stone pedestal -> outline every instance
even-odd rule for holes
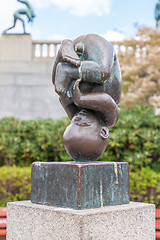
[[[27,34],[4,34],[1,36],[0,45],[0,61],[31,61],[32,57],[32,40],[31,35]]]
[[[155,209],[153,204],[133,203],[123,205],[111,206],[93,209],[77,210],[66,208],[61,208],[36,204],[34,204],[28,201],[9,203],[7,209],[7,240],[155,240]]]

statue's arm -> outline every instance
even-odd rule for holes
[[[16,0],[19,2],[25,4],[28,8],[32,8],[31,7],[28,1],[26,0]]]
[[[79,57],[75,51],[74,46],[74,45],[73,41],[69,40],[63,40],[62,44],[61,45],[61,52],[63,61],[66,62],[70,63],[76,66],[77,67],[81,66],[80,65],[80,61]]]
[[[77,67],[81,66],[80,65],[80,60],[78,56],[74,50],[74,45],[72,41],[70,40],[63,40],[61,44],[60,48],[58,52],[54,63],[52,75],[52,79],[53,85],[55,81],[56,69],[59,62],[65,62],[70,63],[76,66]]]
[[[18,2],[26,4],[25,3],[27,2],[23,0],[17,0]]]
[[[114,53],[114,60],[112,66],[111,65],[110,75],[109,79],[104,83],[103,82],[102,89],[100,85],[100,90],[97,86],[93,93],[83,94],[81,94],[79,87],[79,81],[76,82],[74,86],[73,95],[74,96],[73,100],[76,105],[82,107],[94,110],[98,112],[102,120],[110,127],[114,126],[118,119],[119,114],[120,110],[120,100],[121,96],[122,80],[120,68],[117,56]]]
[[[79,70],[81,78],[82,81],[91,82],[99,83],[103,83],[108,79],[110,75],[110,73],[106,72],[108,71],[102,69],[99,64],[93,61],[82,61],[81,63],[81,67],[80,65]]]
[[[78,111],[78,107],[72,102],[74,101],[68,98],[69,97],[61,96],[59,99],[61,104],[63,107],[65,111],[70,119],[71,120]]]
[[[95,93],[91,93],[81,94],[79,87],[79,84],[80,80],[77,80],[74,86],[73,93],[73,102],[79,107],[90,109],[96,111],[99,115],[99,116],[105,124],[109,127],[113,127],[116,123],[118,119],[120,109],[119,108],[112,97],[106,93],[101,93],[97,92]]]

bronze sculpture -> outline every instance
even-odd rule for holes
[[[26,15],[28,19],[28,22],[33,22],[34,17],[35,19],[35,14],[33,9],[30,4],[27,0],[17,0],[17,1],[26,5],[27,7],[27,9],[21,9],[17,10],[14,14],[14,21],[13,26],[7,29],[2,33],[5,34],[6,34],[7,31],[13,29],[16,25],[17,20],[20,20],[21,21],[23,26],[24,34],[26,33],[25,28],[25,23],[22,17],[20,16],[22,15]]]
[[[155,10],[155,16],[156,24],[156,28],[160,27],[159,26],[160,16],[160,0],[159,1],[156,5]]]
[[[95,34],[87,34],[89,35],[80,36],[72,42],[71,40],[64,40],[62,43],[56,58],[53,68],[53,73],[52,78],[55,89],[60,98],[60,101],[68,116],[71,120],[71,124],[66,129],[63,136],[64,145],[69,155],[77,162],[94,161],[103,154],[106,148],[109,135],[109,128],[114,126],[118,119],[120,108],[121,85],[122,83],[121,74],[117,55],[111,44],[101,37]]]
[[[76,209],[82,209],[101,208],[105,206],[124,204],[129,204],[129,176],[128,163],[104,162],[89,162],[96,160],[104,151],[107,145],[109,134],[109,128],[114,126],[118,118],[120,107],[121,83],[121,74],[117,56],[113,47],[106,40],[99,36],[94,34],[90,34],[81,36],[73,41],[67,40],[63,41],[55,60],[52,78],[55,89],[59,96],[62,105],[71,120],[71,124],[66,129],[63,136],[64,145],[68,153],[76,162],[36,162],[32,164],[32,181],[31,202],[38,204]]]

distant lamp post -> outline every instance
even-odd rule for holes
[[[157,4],[156,5],[155,10],[155,14],[156,26],[157,30],[160,26],[159,27],[160,17],[160,0],[159,0]]]
[[[17,1],[26,5],[27,6],[26,10],[24,7],[24,9],[20,9],[15,12],[13,16],[14,16],[14,19],[13,26],[7,29],[2,33],[5,34],[6,34],[7,31],[13,29],[16,25],[17,20],[20,20],[22,22],[24,34],[26,34],[25,25],[25,23],[22,17],[22,15],[26,15],[28,19],[28,22],[33,22],[33,20],[35,17],[36,16],[33,9],[30,4],[27,0],[17,0]]]

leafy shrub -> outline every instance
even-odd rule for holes
[[[160,118],[154,116],[153,110],[151,107],[141,106],[136,106],[131,109],[125,110],[121,110],[120,117],[115,127],[110,129],[110,136],[108,146],[105,152],[99,160],[103,161],[107,160],[112,161],[124,161],[130,163],[130,170],[133,171],[138,168],[139,169],[149,166],[152,169],[158,172],[160,171],[160,133],[159,135],[160,127]]]
[[[9,166],[15,165],[20,166],[28,166],[35,161],[66,161],[71,160],[64,148],[62,137],[64,131],[69,122],[68,118],[57,120],[48,119],[44,120],[39,118],[35,120],[26,121],[22,121],[12,118],[5,118],[0,121],[0,166],[6,165]],[[154,116],[153,110],[151,107],[141,106],[136,106],[131,109],[121,111],[119,120],[114,128],[110,128],[110,134],[108,146],[104,154],[99,159],[99,161],[124,161],[129,162],[131,171],[135,169],[148,166],[156,171],[160,171],[160,119]]]
[[[30,167],[26,167],[22,168],[13,166],[14,167],[10,167],[2,166],[4,167],[0,167],[0,205],[1,207],[6,206],[7,202],[14,201],[18,201],[30,199],[31,185],[31,169]]]
[[[130,197],[131,201],[136,201],[141,202],[152,203],[156,205],[156,207],[160,207],[160,174],[154,171],[147,167],[148,168],[142,168],[140,171],[139,169],[135,172],[131,172],[130,170]]]
[[[60,120],[54,120],[50,119],[44,120],[39,118],[35,120],[25,121],[21,121],[17,119],[11,118],[5,118],[0,121],[0,166],[6,165],[9,166],[15,165],[20,166],[29,166],[32,162],[37,161],[64,161],[69,159],[65,151],[62,140],[62,136],[65,129],[69,122],[67,118]]]

